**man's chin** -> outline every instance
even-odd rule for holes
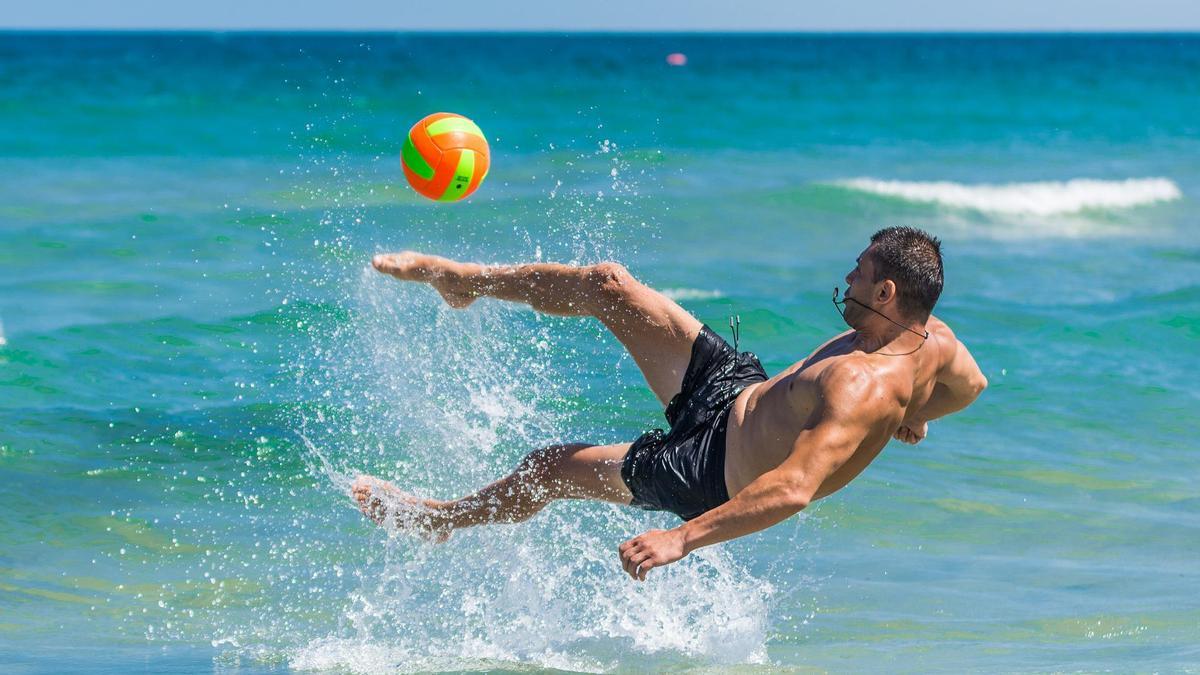
[[[858,313],[852,310],[848,307],[846,311],[841,315],[845,323],[849,328],[857,330],[857,320],[859,317]]]

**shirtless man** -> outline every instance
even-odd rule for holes
[[[892,226],[876,233],[847,276],[842,312],[850,329],[824,343],[806,358],[769,379],[753,353],[739,353],[676,303],[638,281],[616,262],[582,267],[540,263],[508,267],[490,267],[408,252],[374,257],[375,269],[400,279],[430,283],[452,307],[463,308],[481,296],[526,303],[542,313],[597,317],[629,351],[664,408],[670,431],[652,430],[631,443],[607,445],[563,444],[537,450],[525,457],[513,473],[471,495],[450,501],[417,499],[380,480],[363,475],[351,489],[363,512],[382,525],[390,513],[396,526],[444,539],[457,527],[525,521],[556,499],[594,499],[677,513],[685,522],[674,529],[649,531],[619,545],[624,571],[642,581],[649,570],[677,561],[696,548],[747,535],[780,522],[846,485],[878,455],[891,437],[914,445],[926,436],[928,422],[967,407],[988,384],[971,355],[946,324],[930,315],[944,284],[939,240],[918,229]]]

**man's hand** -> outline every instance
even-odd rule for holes
[[[902,424],[895,433],[894,437],[902,442],[915,445],[925,438],[928,430],[928,422],[912,422]]]
[[[681,559],[686,555],[684,537],[683,533],[677,529],[670,530],[651,530],[620,545],[619,550],[624,570],[633,578],[644,581],[649,570],[669,564]]]

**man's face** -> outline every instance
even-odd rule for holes
[[[871,307],[875,284],[871,281],[874,277],[874,262],[869,254],[870,246],[861,252],[857,258],[855,267],[846,275],[845,280],[848,286],[844,294],[844,298],[852,298],[858,302],[848,302],[843,306],[845,322],[852,328],[858,328],[860,319],[868,312],[859,303]]]

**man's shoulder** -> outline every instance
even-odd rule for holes
[[[950,326],[936,317],[931,315],[926,325],[931,341],[937,350],[936,358],[937,364],[937,370],[941,371],[953,360],[959,343],[956,335]]]
[[[931,315],[926,323],[926,329],[929,333],[930,337],[944,344],[954,344],[957,340],[956,334],[948,324],[935,316]]]
[[[828,400],[835,400],[845,405],[852,405],[856,407],[876,401],[887,395],[890,387],[886,373],[882,372],[879,362],[869,355],[861,353],[853,353],[831,358],[817,377],[815,383],[822,396]]]

